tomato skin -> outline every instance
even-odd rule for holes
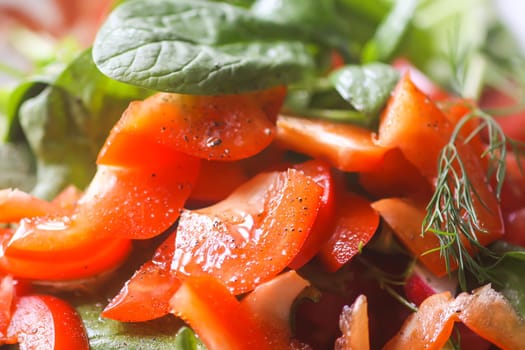
[[[411,63],[407,58],[399,57],[393,61],[392,66],[404,75],[409,75],[411,79],[418,88],[434,101],[438,101],[447,100],[451,97],[449,93],[442,89]]]
[[[438,156],[448,140],[452,130],[452,126],[450,122],[438,107],[421,91],[414,84],[406,74],[398,83],[381,116],[378,137],[378,143],[385,147],[396,147],[400,148],[405,158],[413,164],[430,183],[434,183],[437,173],[437,162]]]
[[[13,279],[11,275],[1,276],[0,283],[0,343],[1,345],[7,336],[7,331],[13,310],[13,305],[15,297],[15,288]]]
[[[279,87],[265,91],[235,95],[205,96],[158,93],[142,101],[132,102],[113,129],[99,155],[98,164],[114,164],[119,165],[136,162],[133,154],[129,154],[129,147],[135,144],[144,144],[152,150],[159,145],[203,159],[214,160],[235,160],[249,157],[256,154],[268,146],[273,139],[275,128],[273,120],[284,99],[283,88]]]
[[[5,251],[0,256],[0,272],[11,274],[18,278],[33,280],[65,280],[80,279],[90,277],[113,270],[121,264],[128,256],[131,250],[131,242],[128,240],[116,239],[110,239],[91,242],[96,248],[88,246],[74,250],[75,257],[71,257],[72,251],[51,250],[45,253],[50,255],[42,257],[27,255],[23,257],[9,256]],[[5,241],[9,239],[10,233],[3,233],[0,237],[1,244],[5,246]],[[50,258],[54,253],[55,259]]]
[[[375,169],[368,171],[359,174],[359,182],[367,192],[374,198],[394,197],[408,196],[420,198],[424,201],[428,201],[431,197],[433,191],[431,183],[427,180],[415,166],[407,160],[399,148],[395,148],[388,151],[385,155],[380,165]]]
[[[451,335],[457,317],[451,305],[454,300],[449,292],[443,292],[429,297],[421,304],[417,312],[408,317],[398,334],[387,343],[384,348],[386,350],[424,349],[440,350],[445,344]]]
[[[181,282],[170,269],[170,263],[173,257],[175,242],[175,234],[171,234],[156,250],[151,260],[142,265],[126,283],[120,291],[110,302],[102,312],[102,316],[108,318],[124,322],[141,322],[161,317],[168,314],[170,310],[169,300],[180,286]]]
[[[299,269],[316,255],[319,251],[324,243],[330,238],[332,223],[334,219],[335,207],[335,182],[329,164],[320,160],[314,159],[306,162],[294,165],[293,168],[298,169],[311,178],[322,187],[323,191],[321,199],[321,205],[314,224],[300,251],[289,265],[291,269]]]
[[[358,254],[362,246],[366,245],[378,229],[380,220],[379,214],[371,207],[370,202],[363,197],[350,192],[338,193],[334,228],[329,239],[323,246],[319,255],[320,260],[328,271],[334,272],[340,268]]]
[[[494,113],[494,116],[507,137],[518,141],[525,142],[525,129],[523,125],[525,121],[525,109],[502,114],[501,112]],[[480,106],[485,109],[514,108],[519,105],[520,101],[503,91],[492,88],[488,88],[484,90],[480,99]]]
[[[183,279],[188,276],[210,274],[226,285],[233,294],[240,294],[248,291],[282,271],[299,251],[310,231],[321,205],[322,188],[312,180],[293,168],[286,171],[263,173],[253,178],[240,187],[226,199],[212,206],[192,211],[186,210],[182,212],[176,234],[176,246],[171,268]]]
[[[9,343],[19,343],[21,349],[52,350],[89,349],[89,342],[82,321],[74,309],[66,302],[56,297],[48,295],[34,295],[21,296],[17,301],[14,313],[11,320],[8,331]]]
[[[290,116],[280,115],[277,120],[277,141],[282,147],[314,157],[326,160],[335,167],[341,170],[351,172],[359,172],[373,169],[380,164],[384,155],[388,148],[377,144],[375,139],[376,135],[370,130],[351,124],[339,124],[323,120],[315,120]]]
[[[435,249],[439,247],[439,240],[434,234],[430,233],[421,236],[421,227],[425,214],[425,207],[407,199],[393,198],[385,198],[372,203],[372,207],[380,214],[382,218],[392,229],[400,241],[409,249],[413,256],[420,260],[423,265],[437,276],[445,276],[447,272],[444,259],[440,257],[439,252],[428,253],[428,251]],[[451,269],[455,267],[454,262],[451,262]]]
[[[249,179],[248,175],[241,162],[210,161],[202,160],[199,175],[188,200],[189,203],[198,205],[202,203],[209,205],[216,202],[224,199],[238,187]]]
[[[211,276],[203,275],[198,277],[192,276],[185,279],[180,287],[170,300],[172,312],[186,322],[194,329],[205,344],[207,349],[214,350],[224,349],[225,344],[228,344],[228,349],[236,350],[253,349],[274,349],[270,339],[266,337],[260,324],[255,320],[250,312],[241,305],[225,286]]]

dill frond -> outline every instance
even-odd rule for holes
[[[475,201],[480,202],[482,206],[486,206],[471,181],[466,167],[466,163],[461,150],[484,130],[487,134],[488,146],[479,157],[486,160],[488,165],[485,177],[486,183],[493,179],[495,195],[499,199],[506,171],[505,158],[507,154],[507,146],[510,142],[496,121],[488,114],[478,109],[474,110],[462,118],[455,127],[449,141],[441,151],[438,161],[438,172],[435,191],[427,207],[427,212],[422,225],[422,234],[429,232],[435,234],[441,243],[438,249],[445,262],[447,270],[450,271],[452,263],[457,264],[460,287],[466,291],[466,272],[470,273],[479,281],[485,281],[490,279],[490,274],[477,255],[470,255],[468,247],[473,248],[476,252],[486,256],[494,256],[494,253],[480,243],[476,235],[486,233],[478,216]],[[465,137],[462,133],[466,125],[474,119],[479,120],[479,126],[475,128]]]

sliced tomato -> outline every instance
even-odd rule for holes
[[[0,222],[5,223],[10,223],[17,222],[23,218],[39,216],[57,212],[57,207],[53,204],[45,200],[40,199],[18,189],[4,189],[0,191]]]
[[[62,350],[79,349],[77,350],[89,349],[89,342],[82,321],[74,309],[66,302],[56,297],[48,295],[28,295],[18,298],[15,308],[8,330],[9,343],[19,343],[20,349],[57,350]]]
[[[457,296],[452,308],[458,313],[459,320],[475,333],[489,341],[504,350],[525,349],[525,322],[522,318],[504,296],[492,289],[490,285],[486,285],[472,292],[474,294],[462,293]]]
[[[5,275],[0,278],[0,345],[4,342],[7,337],[7,331],[14,307],[15,289],[13,278],[9,275]]]
[[[368,200],[361,196],[350,192],[338,193],[334,227],[328,240],[322,247],[320,251],[319,258],[327,270],[333,272],[340,268],[360,252],[361,248],[366,245],[378,229],[380,220],[379,215]]]
[[[439,251],[428,253],[440,247],[438,238],[434,234],[426,233],[423,237],[421,234],[422,224],[425,214],[425,208],[411,201],[398,198],[386,198],[374,202],[370,205],[379,213],[382,218],[392,229],[398,238],[422,264],[437,276],[443,276],[447,274],[447,271],[444,259],[440,256]],[[451,262],[451,268],[454,268],[454,262]]]
[[[281,86],[265,91],[235,95],[211,96],[158,93],[143,101],[131,103],[127,110],[111,132],[98,157],[98,164],[119,165],[136,164],[136,153],[130,151],[130,147],[139,150],[144,144],[152,157],[161,157],[153,150],[159,145],[203,159],[214,160],[233,160],[245,158],[258,153],[270,144],[275,135],[275,115],[283,102],[286,92]]]
[[[207,161],[203,159],[198,178],[188,200],[190,204],[194,203],[199,204],[203,203],[209,205],[224,199],[238,187],[249,179],[249,177],[241,162]]]
[[[208,275],[187,277],[170,301],[172,312],[190,325],[197,333],[209,350],[218,350],[226,348],[233,350],[256,349],[276,349],[271,343],[271,339],[267,338],[260,324],[254,319],[253,315],[245,308],[239,302],[222,283]]]
[[[398,83],[381,116],[378,137],[378,144],[391,148],[396,147],[400,148],[405,158],[409,161],[427,178],[430,183],[434,183],[437,173],[437,162],[438,156],[445,145],[448,141],[452,131],[451,123],[437,106],[420,90],[414,84],[406,74]]]
[[[334,179],[329,164],[323,161],[316,159],[294,165],[293,168],[301,171],[306,175],[313,179],[316,183],[322,187],[323,191],[321,199],[322,203],[313,226],[306,240],[298,253],[288,266],[293,269],[298,269],[312,259],[319,251],[323,245],[329,238],[331,234],[331,227],[333,226],[335,207],[335,188]]]
[[[277,120],[277,142],[284,147],[309,156],[326,160],[335,167],[343,171],[354,172],[366,171],[376,168],[380,163],[385,153],[388,148],[377,144],[375,140],[375,134],[371,131],[362,127],[350,124],[335,123],[330,121],[309,119],[297,117],[280,115]]]
[[[383,349],[387,350],[424,349],[441,350],[450,337],[457,317],[451,305],[454,300],[449,291],[429,296],[420,306],[417,312],[409,316],[396,336],[387,343]]]
[[[418,88],[434,101],[438,101],[447,100],[451,97],[449,93],[444,90],[430,79],[407,59],[403,57],[399,57],[393,61],[392,66],[399,71],[404,75],[409,75],[411,79]]]
[[[298,295],[311,284],[309,282],[297,274],[296,270],[289,270],[258,286],[251,292],[241,300],[241,305],[252,314],[262,326],[267,336],[272,340],[276,349],[278,343],[284,349],[288,349],[292,338],[292,319],[293,305]]]
[[[507,92],[493,88],[488,88],[484,90],[480,100],[481,107],[487,109],[496,109],[494,116],[502,128],[506,136],[518,141],[525,142],[525,128],[523,128],[525,121],[525,109],[522,105],[517,111],[516,107],[520,105],[520,101]]]
[[[50,248],[50,250],[42,254],[19,254],[24,257],[16,256],[10,256],[4,251],[0,252],[0,272],[12,275],[16,277],[32,280],[63,280],[80,279],[95,276],[103,273],[112,271],[122,263],[128,256],[131,250],[131,244],[130,240],[118,239],[107,239],[105,240],[93,241],[91,246],[79,247],[71,251]],[[0,235],[0,244],[4,247],[13,234],[8,230],[4,230]],[[54,254],[55,259],[51,258]]]
[[[370,171],[363,172],[359,174],[359,182],[370,195],[376,198],[393,197],[408,196],[421,198],[421,200],[428,201],[431,197],[433,190],[431,183],[427,180],[415,166],[407,160],[399,148],[395,148],[388,151],[385,155],[382,162],[377,168]]]
[[[186,210],[182,212],[177,228],[175,253],[171,267],[182,277],[210,274],[226,285],[232,293],[237,294],[247,292],[281,272],[293,259],[304,243],[313,225],[322,202],[322,188],[300,171],[290,169],[286,171],[263,173],[251,179],[240,187],[226,199],[212,206],[196,210]]]
[[[170,263],[173,257],[173,252],[175,244],[175,234],[171,234],[159,247],[156,251],[152,259],[139,268],[119,292],[104,309],[102,316],[108,318],[118,320],[124,322],[141,322],[161,317],[169,313],[170,309],[169,304],[170,299],[179,287],[181,282],[170,269]]]

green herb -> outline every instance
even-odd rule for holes
[[[139,0],[124,3],[114,11],[98,33],[93,49],[93,57],[99,69],[113,79],[156,90],[193,94],[222,94],[261,89],[280,84],[287,84],[304,78],[306,72],[312,68],[312,62],[308,47],[300,41],[288,39],[294,35],[294,28],[258,18],[246,9],[222,3],[202,1],[164,0],[153,2]]]
[[[378,28],[374,36],[365,46],[362,53],[362,62],[386,61],[390,59],[400,43],[412,20],[418,0],[404,0],[402,1],[396,1],[391,11]]]
[[[489,166],[486,181],[494,177],[496,182],[495,191],[498,198],[501,190],[506,170],[505,158],[507,150],[508,140],[498,124],[491,116],[480,110],[476,110],[461,119],[456,126],[448,142],[443,149],[438,160],[438,172],[435,192],[427,207],[427,213],[422,226],[423,233],[430,231],[438,237],[441,246],[437,248],[444,260],[448,271],[452,261],[459,265],[458,277],[461,288],[466,290],[466,271],[472,272],[480,282],[489,278],[487,271],[477,257],[473,257],[468,251],[467,244],[490,256],[490,250],[480,244],[477,238],[477,234],[483,234],[484,230],[478,219],[478,215],[474,203],[474,197],[481,201],[476,192],[476,188],[473,187],[458,145],[461,142],[467,143],[483,130],[487,130],[488,136],[488,148],[486,152],[479,156],[488,158]],[[480,125],[465,140],[461,139],[460,134],[462,130],[472,119],[479,119]],[[466,237],[466,243],[460,237]]]
[[[354,108],[358,111],[371,116],[376,116],[386,102],[399,79],[399,73],[389,65],[380,63],[373,63],[361,66],[353,65],[346,66],[336,70],[332,73],[330,77],[336,89],[343,98]]]

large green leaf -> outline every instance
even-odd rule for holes
[[[88,49],[63,70],[58,77],[36,96],[26,100],[21,104],[19,115],[20,124],[36,161],[37,183],[32,191],[34,195],[44,198],[51,198],[65,187],[71,184],[83,189],[90,181],[96,169],[96,156],[110,129],[120,117],[131,100],[145,97],[149,92],[108,79],[98,71],[91,59],[91,53]]]
[[[108,76],[120,81],[156,90],[194,94],[220,94],[256,90],[279,84],[285,84],[301,79],[312,64],[307,45],[291,38],[301,35],[289,26],[280,26],[272,22],[257,18],[246,9],[218,2],[179,0],[164,0],[154,1],[137,0],[124,3],[112,13],[97,35],[93,49],[93,57],[100,70]]]

